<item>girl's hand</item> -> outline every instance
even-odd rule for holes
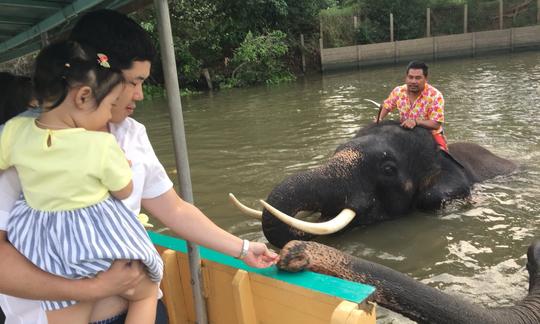
[[[268,249],[266,245],[262,243],[258,242],[250,242],[249,247],[248,253],[242,260],[248,265],[255,268],[264,268],[269,267],[275,264],[279,261],[279,255],[273,251]]]

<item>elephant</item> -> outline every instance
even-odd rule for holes
[[[527,253],[527,263],[526,267],[529,273],[529,291],[525,298],[511,307],[487,308],[466,301],[460,297],[447,294],[417,281],[413,278],[384,266],[352,256],[320,243],[294,240],[285,245],[280,254],[279,268],[286,271],[297,272],[303,270],[308,270],[374,286],[376,290],[369,299],[384,307],[401,314],[419,323],[440,323],[465,324],[472,323],[500,324],[540,323],[540,240],[533,242],[529,247]]]
[[[335,233],[351,227],[388,220],[406,215],[415,210],[434,210],[442,207],[450,200],[469,197],[473,183],[513,172],[518,166],[512,161],[499,157],[477,144],[463,142],[450,144],[448,153],[438,147],[430,131],[424,128],[404,129],[397,121],[385,121],[377,124],[373,123],[359,130],[352,139],[339,146],[327,162],[318,167],[289,176],[272,190],[266,201],[261,201],[265,209],[261,212],[263,232],[270,243],[277,247],[281,247],[291,240],[310,240],[319,235]],[[307,222],[299,219],[298,212],[320,213],[320,222]],[[248,212],[257,213],[236,201],[237,205]]]

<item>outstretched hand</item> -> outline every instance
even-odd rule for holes
[[[248,265],[252,267],[259,268],[264,268],[269,267],[275,264],[279,261],[279,256],[274,252],[268,249],[266,245],[262,243],[258,242],[250,242],[249,250],[246,256],[242,260]]]

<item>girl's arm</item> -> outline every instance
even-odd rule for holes
[[[94,278],[71,280],[44,272],[35,266],[14,248],[7,240],[6,231],[0,231],[0,279],[0,293],[27,299],[52,300],[79,300],[83,301],[100,299],[105,297],[117,295],[135,287],[146,275],[142,266],[139,262],[133,263],[123,260],[115,262],[108,271],[100,273]]]
[[[100,177],[102,184],[108,189],[111,195],[119,200],[127,199],[131,194],[133,190],[132,173],[130,163],[126,157],[126,155],[118,145],[114,136],[110,134],[102,134],[107,140],[102,142],[105,147],[105,152],[103,155],[101,173]]]
[[[118,199],[118,200],[122,200],[128,198],[131,194],[133,190],[133,181],[131,180],[128,184],[128,185],[121,189],[117,191],[110,191],[111,195]]]
[[[177,234],[187,240],[206,247],[237,258],[241,254],[243,240],[217,226],[195,206],[182,200],[172,188],[165,193],[155,198],[142,200],[142,206],[150,213]],[[276,263],[278,259],[277,254],[267,249],[265,244],[257,242],[251,242],[249,248],[247,256],[243,258],[244,262],[249,265],[255,267],[267,267]]]

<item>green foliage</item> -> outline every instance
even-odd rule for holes
[[[261,83],[270,84],[276,84],[281,82],[294,80],[294,76],[289,71],[283,61],[283,57],[288,53],[288,47],[285,41],[287,35],[281,31],[277,30],[264,35],[259,36],[255,36],[249,31],[240,47],[235,50],[231,64],[235,67],[229,80],[224,83],[225,87],[235,87]]]
[[[143,85],[143,90],[144,100],[149,100],[151,101],[155,99],[165,97],[166,93],[165,89],[162,85],[148,84],[148,83]]]
[[[307,35],[314,35],[318,34],[319,23],[318,19],[319,11],[342,2],[338,0],[184,0],[170,2],[170,11],[180,84],[184,87],[199,88],[206,87],[206,83],[201,76],[202,68],[208,68],[215,83],[223,82],[230,77],[235,66],[229,64],[236,50],[244,40],[250,31],[254,37],[267,34],[273,30],[281,30],[286,34],[288,39],[298,41],[300,33]],[[156,18],[152,7],[147,8],[132,15],[145,29],[151,33],[157,44],[157,29],[155,25]],[[161,67],[158,60],[154,65],[155,80],[160,81]],[[285,65],[290,62],[290,53],[281,57]],[[282,75],[278,75],[276,79],[287,79]],[[234,82],[239,85],[244,82]]]
[[[324,48],[390,41],[390,12],[394,17],[394,40],[404,40],[426,36],[426,8],[432,8],[431,25],[431,35],[443,35],[463,32],[463,4],[468,3],[468,31],[476,31],[498,28],[498,0],[279,0],[180,0],[169,2],[174,44],[181,89],[204,89],[208,86],[200,71],[207,68],[214,84],[224,86],[239,86],[260,83],[272,84],[291,79],[290,69],[298,69],[300,53],[308,54],[307,59],[314,66],[318,66],[319,52],[319,29],[322,22]],[[504,28],[536,24],[536,1],[531,1],[526,10],[505,18]],[[151,35],[158,46],[155,10],[151,6],[132,15]],[[152,78],[158,84],[163,83],[160,62],[155,60]],[[526,0],[504,0],[505,14],[512,8],[524,4]],[[299,42],[300,34],[304,35],[306,47],[300,48]],[[358,16],[359,27],[355,30],[352,16]],[[261,41],[262,48],[257,48],[257,41]],[[279,29],[282,35],[272,34]]]
[[[149,84],[145,84],[143,87],[144,100],[147,101],[151,101],[157,99],[166,97],[166,93],[167,93],[164,85]],[[182,96],[186,96],[198,94],[203,93],[199,91],[195,91],[188,89],[180,89],[180,95]]]
[[[355,45],[354,15],[355,16],[359,17],[360,9],[357,3],[344,7],[331,7],[325,10],[322,10],[320,14],[320,18],[323,36],[324,46],[326,48],[338,47]]]
[[[360,4],[362,12],[362,26],[358,33],[359,43],[365,43],[384,42],[390,40],[390,13],[393,13],[394,25],[394,40],[403,40],[422,37],[425,36],[426,16],[426,9],[429,5],[429,0],[382,0],[376,1],[360,0]]]

